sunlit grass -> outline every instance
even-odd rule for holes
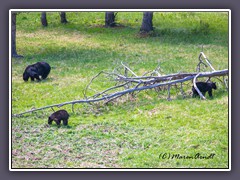
[[[22,117],[12,117],[12,168],[19,168],[228,168],[228,93],[220,80],[213,78],[212,80],[217,82],[218,89],[212,93],[215,98],[202,101],[197,98],[191,98],[191,82],[184,83],[184,90],[187,96],[184,100],[178,90],[172,87],[171,94],[172,101],[167,101],[167,92],[145,91],[138,94],[136,98],[125,96],[112,104],[105,105],[97,104],[93,105],[83,104],[75,104],[73,113],[71,105],[62,107],[70,113],[69,126],[59,128],[55,125],[47,126],[47,118],[53,111],[49,109],[27,114]],[[182,72],[195,72],[199,53],[202,49],[217,70],[228,69],[228,18],[227,13],[181,12],[182,13],[164,12],[154,13],[153,21],[155,32],[150,36],[143,38],[138,35],[141,23],[142,12],[119,12],[117,16],[117,23],[125,26],[117,28],[104,28],[104,12],[89,13],[77,12],[67,12],[68,25],[61,25],[59,13],[47,13],[49,27],[43,28],[40,23],[40,13],[21,13],[17,15],[17,50],[19,54],[24,55],[24,59],[12,59],[12,114],[19,113],[30,109],[84,98],[83,91],[93,76],[102,70],[111,71],[121,62],[126,63],[139,75],[156,68],[159,63],[163,74]],[[23,70],[26,66],[37,61],[46,61],[53,67],[47,79],[41,82],[23,82],[22,77]],[[189,160],[169,159],[159,159],[160,153],[172,153],[191,156],[197,153],[208,155],[212,153],[216,154],[214,158],[207,160],[193,159]],[[101,77],[92,84],[92,88],[101,91],[114,84]],[[90,91],[91,96],[96,92]]]

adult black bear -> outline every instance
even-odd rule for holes
[[[60,110],[55,112],[50,116],[49,116],[48,120],[48,124],[52,124],[52,121],[55,121],[57,125],[60,125],[62,119],[63,123],[63,125],[68,125],[68,121],[69,115],[67,111],[65,110]]]
[[[48,75],[50,72],[51,68],[49,64],[45,62],[37,62],[37,63],[30,65],[27,66],[23,74],[23,79],[24,81],[28,81],[29,77],[30,77],[33,82],[36,78],[39,82],[42,79],[46,79]],[[41,77],[41,78],[40,80],[40,75]]]
[[[215,90],[217,89],[216,83],[212,82],[197,82],[196,84],[199,90],[201,91],[204,96],[205,96],[205,93],[208,92],[209,96],[212,97],[212,89],[216,89]],[[193,97],[195,97],[199,95],[195,88],[194,87],[193,85],[192,87]]]

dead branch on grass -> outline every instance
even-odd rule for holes
[[[90,80],[83,92],[84,99],[65,102],[59,104],[55,104],[33,109],[18,114],[14,114],[11,116],[19,116],[28,113],[45,109],[50,108],[57,107],[59,108],[63,106],[71,104],[72,106],[72,110],[74,113],[74,105],[78,103],[88,103],[88,104],[102,101],[106,104],[124,95],[128,94],[135,95],[133,94],[144,90],[153,89],[161,87],[167,87],[168,95],[167,99],[170,100],[170,90],[172,85],[176,85],[177,83],[181,83],[181,93],[184,98],[185,96],[183,89],[183,82],[193,80],[193,85],[196,90],[199,94],[202,99],[206,99],[199,90],[196,85],[197,78],[207,77],[210,78],[214,77],[223,76],[223,77],[228,75],[228,69],[216,71],[206,57],[202,51],[199,57],[199,62],[197,66],[198,72],[190,73],[177,73],[166,75],[161,75],[159,71],[161,67],[157,67],[154,71],[146,73],[142,76],[139,76],[125,64],[121,63],[124,73],[121,74],[119,70],[115,68],[113,72],[108,72],[102,71],[100,72]],[[103,91],[97,93],[92,96],[88,97],[87,94],[91,87],[90,87],[94,80],[100,76],[100,75],[104,75],[108,78],[115,81],[116,85],[108,88]],[[203,55],[205,62],[209,65],[212,70],[211,72],[200,72],[200,65],[203,64],[207,66],[203,61],[202,57]],[[227,86],[226,80],[224,81],[226,86]],[[130,71],[131,76],[128,75]],[[155,74],[158,76],[153,76]]]

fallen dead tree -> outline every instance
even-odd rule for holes
[[[101,102],[107,103],[124,95],[129,94],[133,94],[141,91],[155,88],[165,86],[167,86],[168,92],[168,99],[170,99],[170,89],[172,85],[181,84],[181,92],[184,97],[184,92],[182,87],[182,83],[188,81],[192,80],[195,88],[200,95],[201,99],[205,99],[201,92],[197,89],[196,82],[197,78],[208,77],[208,81],[211,77],[228,76],[228,69],[220,70],[216,71],[206,57],[202,51],[199,57],[199,63],[197,66],[197,72],[191,73],[178,73],[166,75],[161,75],[159,65],[154,71],[143,74],[145,75],[139,76],[133,72],[129,67],[122,63],[121,62],[121,67],[123,67],[124,73],[121,73],[117,68],[112,71],[114,72],[108,72],[102,71],[92,78],[89,84],[85,88],[83,93],[84,99],[65,102],[59,104],[55,104],[33,109],[17,114],[13,114],[13,116],[19,116],[28,113],[49,108],[58,107],[58,108],[67,105],[72,105],[72,109],[74,112],[74,105],[80,103],[93,103],[103,101]],[[101,75],[104,75],[115,82],[116,82],[116,85],[106,89],[104,91],[96,93],[92,96],[88,97],[87,93],[93,81]],[[201,58],[204,57],[204,59],[213,71],[207,72],[200,72],[202,63],[206,68],[207,66]],[[224,79],[225,87],[227,84]]]

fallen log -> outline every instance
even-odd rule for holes
[[[161,76],[144,76],[140,77],[138,76],[132,77],[128,77],[121,75],[120,75],[113,73],[105,73],[102,71],[103,74],[109,74],[107,75],[117,76],[116,79],[118,81],[123,81],[125,82],[125,84],[115,86],[107,89],[101,93],[98,93],[98,94],[91,97],[92,98],[87,98],[86,94],[86,90],[84,93],[85,99],[79,100],[75,100],[46,106],[34,109],[29,110],[18,114],[14,114],[11,116],[19,116],[28,113],[54,107],[60,107],[71,104],[73,106],[78,103],[92,103],[102,101],[106,101],[108,102],[112,100],[122,96],[133,92],[145,90],[168,85],[169,89],[171,85],[179,83],[182,85],[183,82],[195,79],[196,82],[196,78],[207,77],[227,76],[229,72],[228,73],[228,69],[223,69],[225,70],[221,70],[210,72],[188,73],[178,73],[169,75]],[[105,93],[113,89],[116,89],[125,85],[126,85],[126,83],[138,83],[137,86],[124,90],[115,92],[110,94]],[[91,86],[90,85],[89,83],[87,87]],[[170,97],[170,93],[168,96]],[[97,76],[93,77],[96,78]],[[134,75],[136,75],[135,72]],[[93,78],[91,81],[92,82]]]

